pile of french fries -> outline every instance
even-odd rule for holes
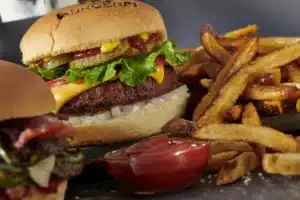
[[[211,159],[206,167],[206,172],[219,173],[215,184],[220,185],[231,183],[239,179],[249,172],[260,167],[267,173],[287,175],[300,175],[300,139],[271,128],[262,126],[260,116],[265,115],[281,115],[288,112],[300,112],[300,38],[292,37],[257,37],[258,25],[251,25],[219,36],[208,24],[202,30],[200,37],[202,46],[184,50],[191,52],[191,58],[189,62],[176,69],[180,77],[188,79],[192,78],[197,80],[194,84],[207,89],[207,93],[201,99],[194,112],[192,121],[185,120],[182,126],[195,125],[196,129],[180,127],[184,130],[193,130],[188,133],[192,137],[211,143],[212,149]]]

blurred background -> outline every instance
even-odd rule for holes
[[[50,11],[83,1],[84,0],[1,0],[0,13],[0,22],[4,23],[13,21],[20,20],[32,17],[40,16]]]

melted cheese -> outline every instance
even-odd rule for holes
[[[156,71],[150,74],[150,78],[151,77],[154,79],[160,84],[163,82],[164,78],[164,66],[162,65],[157,65],[156,67]]]
[[[142,33],[141,35],[140,33],[140,38],[142,38],[144,40],[148,40],[149,38],[149,34],[147,33]]]
[[[58,112],[60,109],[65,103],[81,93],[95,86],[96,85],[90,85],[82,83],[69,83],[69,84],[54,86],[56,87],[51,88],[51,90],[53,94],[56,101],[56,108],[55,112]]]
[[[116,41],[107,42],[102,44],[101,47],[101,52],[104,53],[110,52],[112,51],[121,43],[120,40],[114,40]]]

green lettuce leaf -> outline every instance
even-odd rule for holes
[[[142,83],[151,73],[155,72],[156,68],[156,58],[159,56],[164,56],[166,61],[170,66],[174,66],[182,64],[188,61],[190,55],[176,52],[176,46],[174,42],[170,41],[167,41],[160,46],[149,53],[131,58],[123,58],[99,65],[83,69],[73,68],[69,68],[66,72],[58,68],[49,71],[41,68],[37,68],[37,72],[43,77],[49,79],[53,79],[65,75],[67,76],[69,82],[74,82],[82,78],[84,79],[85,83],[90,84],[98,84],[110,80],[114,78],[118,78],[123,83],[129,86],[135,87]]]
[[[65,67],[59,67],[49,70],[39,67],[35,67],[33,68],[29,68],[33,71],[37,73],[43,78],[49,80],[55,79],[61,77],[65,75],[67,70]]]

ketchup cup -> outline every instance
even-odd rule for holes
[[[210,154],[210,145],[192,139],[184,138],[170,138],[166,136],[151,137],[126,148],[119,149],[105,154],[104,159],[106,162],[106,168],[109,174],[115,177],[117,181],[126,186],[135,193],[147,193],[164,192],[183,188],[199,180],[203,167],[207,164]]]

